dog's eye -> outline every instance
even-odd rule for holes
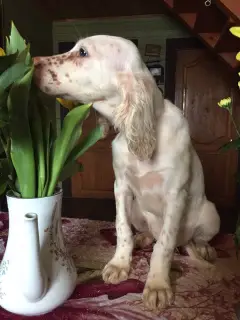
[[[80,48],[79,51],[79,53],[81,57],[85,57],[88,56],[88,52],[83,48]]]

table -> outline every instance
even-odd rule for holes
[[[145,310],[141,301],[141,295],[148,270],[152,247],[141,250],[135,250],[132,263],[133,267],[128,280],[118,285],[105,285],[101,279],[101,270],[105,264],[113,256],[115,241],[116,243],[114,224],[110,222],[63,218],[63,229],[67,245],[75,261],[78,272],[78,284],[75,291],[71,297],[65,304],[48,314],[36,317],[27,317],[14,315],[0,308],[0,320],[6,320],[36,319],[43,320],[194,320],[233,320],[237,319],[236,314],[236,306],[240,300],[240,262],[236,258],[234,244],[232,235],[219,235],[214,239],[213,244],[216,248],[218,253],[217,268],[222,275],[210,274],[204,268],[200,268],[189,257],[176,253],[174,257],[174,265],[179,266],[171,272],[175,295],[175,300],[174,304],[157,315]],[[8,231],[8,215],[0,212],[0,259],[2,259],[7,241]]]

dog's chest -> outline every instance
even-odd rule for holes
[[[120,178],[125,180],[128,185],[138,199],[143,199],[148,198],[148,202],[151,202],[151,198],[155,203],[155,200],[161,198],[162,189],[164,180],[162,175],[153,161],[139,161],[136,156],[132,155],[128,150],[127,143],[120,136],[118,140],[117,138],[113,143],[113,162],[115,173]]]

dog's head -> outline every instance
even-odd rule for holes
[[[35,80],[41,90],[50,95],[61,96],[68,99],[80,101],[86,103],[100,101],[106,101],[106,106],[108,101],[116,96],[120,97],[118,104],[114,106],[113,114],[114,114],[113,124],[121,131],[125,133],[128,144],[129,150],[141,159],[147,159],[151,157],[155,147],[156,134],[155,129],[154,92],[156,89],[156,85],[150,73],[143,62],[136,46],[130,41],[122,38],[110,36],[104,36],[98,35],[79,40],[72,50],[66,53],[49,57],[37,57],[34,59],[35,67]]]

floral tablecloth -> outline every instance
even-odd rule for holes
[[[17,320],[25,319],[54,320],[195,320],[233,320],[238,319],[236,314],[240,300],[240,262],[236,258],[233,240],[231,235],[220,235],[212,242],[218,251],[217,267],[223,276],[220,280],[217,275],[211,274],[200,268],[188,257],[176,253],[174,257],[174,265],[178,266],[171,274],[173,281],[175,296],[174,304],[157,315],[145,310],[141,301],[141,294],[149,267],[150,256],[152,248],[134,251],[132,271],[128,280],[118,285],[105,285],[101,279],[101,269],[114,253],[115,233],[114,224],[107,222],[63,218],[63,226],[66,242],[74,258],[78,271],[78,284],[75,291],[69,300],[65,304],[48,314],[36,317],[26,317],[14,315],[0,308],[0,320]],[[6,245],[8,232],[8,214],[0,214],[0,254],[2,259]]]

